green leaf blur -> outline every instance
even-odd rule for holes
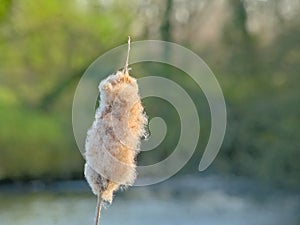
[[[216,75],[223,90],[227,105],[228,115],[228,124],[226,136],[221,151],[209,171],[252,177],[264,181],[296,189],[300,187],[300,143],[297,136],[300,132],[299,76],[300,70],[300,5],[294,0],[259,1],[255,4],[250,1],[233,0],[220,2],[207,0],[199,1],[142,1],[134,0],[126,1],[68,0],[60,1],[28,0],[24,1],[0,0],[0,180],[53,179],[69,179],[82,177],[83,159],[76,146],[72,131],[71,116],[72,101],[76,85],[84,71],[95,59],[106,51],[126,42],[128,34],[132,36],[133,40],[154,39],[161,39],[178,43],[191,49],[204,59]],[[201,136],[196,155],[185,168],[184,172],[195,172],[209,133],[209,111],[202,109],[205,105],[197,105],[202,123]],[[156,154],[143,153],[139,158],[143,163],[155,162],[167,156],[178,139],[177,127],[169,134]],[[177,115],[166,108],[163,110],[157,105],[165,103],[145,100],[150,116],[162,116],[170,124],[178,124]],[[133,65],[133,73],[145,75],[146,66],[148,71],[170,74],[175,70],[168,67],[155,67],[150,65]],[[205,99],[202,93],[189,78],[173,79],[184,86],[193,99],[200,95]]]

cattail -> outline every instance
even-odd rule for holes
[[[126,187],[133,184],[136,177],[136,166],[135,159],[140,147],[140,139],[145,133],[145,128],[147,121],[138,91],[137,81],[128,74],[128,61],[130,46],[130,36],[128,42],[128,52],[125,66],[123,70],[109,76],[99,84],[100,98],[100,103],[95,115],[95,120],[88,132],[85,147],[85,155],[86,159],[85,170],[85,176],[94,194],[98,196],[98,202],[96,212],[96,225],[99,223],[102,200],[111,203],[113,199],[113,193],[121,187]]]

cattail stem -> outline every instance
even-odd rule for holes
[[[95,219],[95,225],[99,225],[101,213],[102,203],[102,198],[100,194],[99,193],[97,200],[96,212]]]
[[[129,61],[130,47],[131,39],[129,35],[128,38],[128,44],[127,55],[125,64],[123,72],[126,74],[127,72],[128,74],[128,65]]]

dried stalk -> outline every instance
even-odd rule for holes
[[[100,193],[97,198],[96,214],[95,217],[95,225],[98,225],[100,221],[101,214],[102,204],[102,199]]]

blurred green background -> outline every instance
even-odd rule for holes
[[[114,47],[126,43],[128,34],[132,36],[133,41],[151,39],[171,41],[189,48],[203,58],[215,74],[223,90],[227,105],[228,121],[226,136],[220,153],[208,171],[212,173],[227,174],[250,177],[276,186],[296,189],[300,188],[300,144],[298,136],[300,132],[300,75],[300,4],[298,0],[267,0],[263,1],[249,0],[193,0],[189,1],[181,0],[131,0],[127,1],[115,0],[50,0],[0,0],[0,180],[4,182],[11,181],[78,179],[83,179],[83,159],[75,143],[72,130],[71,117],[72,102],[77,83],[87,67],[99,56]],[[201,122],[204,120],[201,130],[202,137],[199,143],[197,153],[184,169],[182,173],[196,173],[197,169],[209,132],[209,110],[198,105]],[[146,153],[139,157],[146,162],[155,162],[165,158],[178,138],[178,134],[170,129],[169,139],[156,152]],[[156,103],[144,100],[150,118],[157,114],[168,119],[168,124],[175,124],[179,122],[167,109],[163,110],[153,107]],[[184,85],[194,99],[200,92],[187,77],[173,79]],[[132,74],[147,75],[145,71],[154,65],[146,64],[133,66]],[[155,68],[154,70],[169,73],[172,68]]]

